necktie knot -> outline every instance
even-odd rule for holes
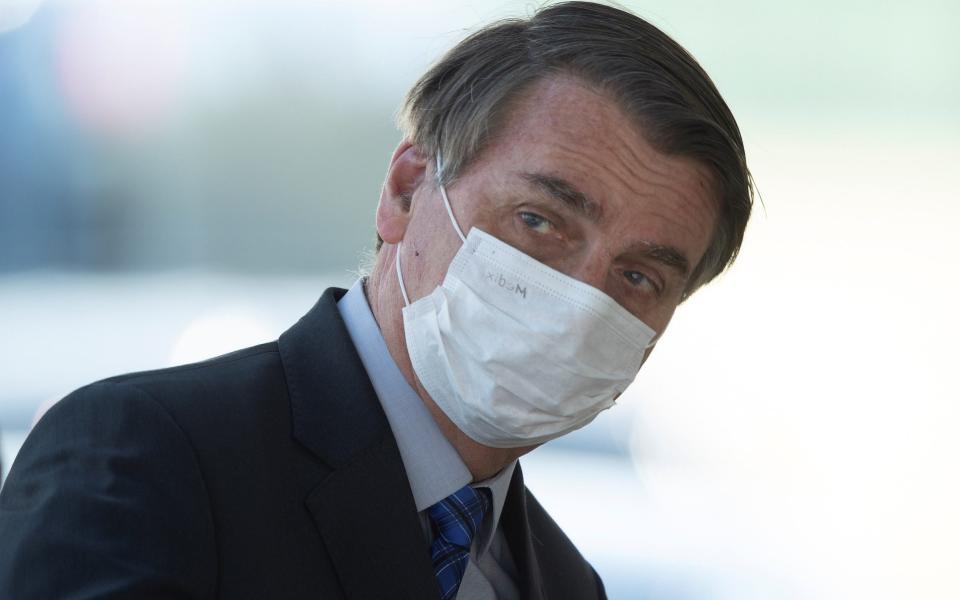
[[[488,490],[466,486],[428,508],[428,514],[434,526],[435,538],[431,546],[431,555],[436,576],[441,589],[441,600],[448,600],[455,597],[469,560],[469,551],[471,543],[481,526],[491,503]]]

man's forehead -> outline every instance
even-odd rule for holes
[[[709,171],[691,159],[661,154],[647,141],[637,125],[613,99],[578,78],[562,76],[542,80],[518,97],[497,134],[464,174],[477,169],[485,172],[482,185],[499,187],[509,194],[537,193],[554,198],[587,219],[622,219],[637,224],[634,231],[622,230],[624,244],[631,240],[648,246],[679,250],[670,254],[671,262],[686,271],[692,267],[706,249],[716,222],[717,200],[709,180]]]
[[[531,175],[555,175],[587,192],[605,176],[613,176],[617,183],[656,188],[682,181],[689,192],[704,190],[711,194],[715,189],[710,170],[692,158],[665,154],[657,150],[648,140],[637,121],[629,116],[613,98],[582,79],[572,76],[560,75],[546,78],[535,83],[514,102],[495,136],[477,159],[479,163],[494,160],[510,165],[518,177],[529,180]],[[541,168],[519,169],[521,165],[541,164]],[[551,173],[550,168],[555,164],[562,168],[561,172]]]
[[[693,160],[661,153],[649,142],[637,120],[631,117],[611,95],[575,76],[559,75],[542,79],[534,84],[513,102],[494,136],[477,160],[488,159],[487,149],[501,156],[515,149],[508,161],[541,162],[546,170],[555,161],[563,164],[565,180],[581,179],[579,185],[589,185],[589,181],[602,175],[597,166],[616,167],[624,178],[647,169],[663,179],[697,179],[701,186],[711,188],[709,170]]]

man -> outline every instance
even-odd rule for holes
[[[738,126],[710,81],[689,55],[650,24],[617,9],[576,1],[540,9],[530,20],[498,22],[457,45],[412,88],[401,117],[405,138],[391,158],[375,218],[381,243],[373,273],[347,291],[328,290],[313,309],[277,341],[185,367],[121,376],[77,390],[48,412],[25,443],[0,498],[0,598],[604,598],[602,582],[524,486],[517,458],[544,442],[586,424],[614,401],[636,374],[682,300],[729,265],[739,248],[752,200]]]

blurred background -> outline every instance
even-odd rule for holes
[[[960,4],[943,0],[778,2],[653,0],[623,3],[665,30],[691,51],[711,74],[739,121],[764,206],[759,205],[735,269],[681,306],[667,335],[628,394],[589,428],[541,448],[523,461],[529,485],[604,577],[612,599],[960,598],[960,387],[956,370],[960,207],[956,179],[960,150]],[[0,450],[4,476],[37,414],[70,390],[111,374],[187,362],[274,338],[299,317],[328,285],[349,286],[374,239],[373,212],[388,159],[400,137],[392,122],[405,90],[441,52],[492,18],[529,15],[536,3],[496,1],[186,2],[0,0]]]

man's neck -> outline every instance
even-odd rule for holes
[[[385,245],[381,250],[376,266],[364,286],[364,291],[375,320],[380,328],[389,353],[404,377],[422,400],[443,434],[458,453],[476,482],[487,479],[497,474],[507,465],[536,447],[536,445],[513,448],[495,448],[481,444],[470,438],[457,427],[432,399],[416,376],[406,348],[402,315],[403,302],[394,271],[385,265],[393,265],[395,246]]]

